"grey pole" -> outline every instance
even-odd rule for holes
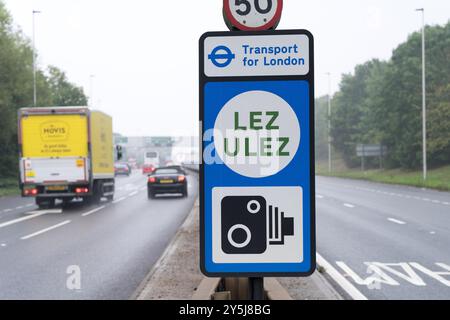
[[[330,174],[332,171],[332,160],[331,141],[331,73],[327,73],[328,79],[328,128],[328,170]]]
[[[90,75],[90,92],[89,103],[89,107],[92,108],[94,107],[94,81],[95,75]]]
[[[32,36],[33,48],[32,52],[33,56],[33,106],[36,107],[37,105],[37,95],[36,76],[36,57],[35,28],[35,15],[40,13],[40,11],[34,10],[32,12]]]
[[[427,178],[427,134],[426,111],[426,61],[425,38],[425,12],[424,8],[416,9],[416,11],[422,12],[422,127],[423,149],[423,180],[425,181]]]

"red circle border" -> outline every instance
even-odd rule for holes
[[[283,0],[275,0],[278,1],[278,5],[277,10],[273,19],[263,26],[254,28],[246,26],[240,23],[236,20],[231,12],[230,3],[231,0],[224,0],[223,3],[226,16],[232,25],[242,31],[263,31],[268,30],[274,27],[281,19],[283,8]]]

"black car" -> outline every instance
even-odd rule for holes
[[[182,194],[184,198],[188,196],[187,182],[186,173],[181,167],[177,166],[170,167],[165,167],[156,169],[153,173],[148,176],[148,199],[154,198],[158,194]]]

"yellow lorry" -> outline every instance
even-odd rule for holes
[[[83,107],[54,107],[50,108],[24,108],[19,110],[18,121],[20,176],[20,185],[23,197],[35,197],[37,205],[41,208],[53,207],[57,199],[68,202],[74,199],[81,198],[89,202],[99,202],[103,196],[112,201],[114,194],[114,160],[112,118],[104,113]]]

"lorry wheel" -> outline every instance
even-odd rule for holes
[[[148,199],[154,199],[155,197],[155,193],[154,193],[150,191],[148,191]]]
[[[109,195],[111,196],[107,196],[106,198],[108,202],[112,202],[114,199],[114,195]]]
[[[84,202],[88,205],[95,205],[100,203],[101,199],[102,198],[97,195],[92,195],[94,196],[91,196],[84,198]]]
[[[188,197],[188,190],[186,186],[183,190],[183,197]]]

